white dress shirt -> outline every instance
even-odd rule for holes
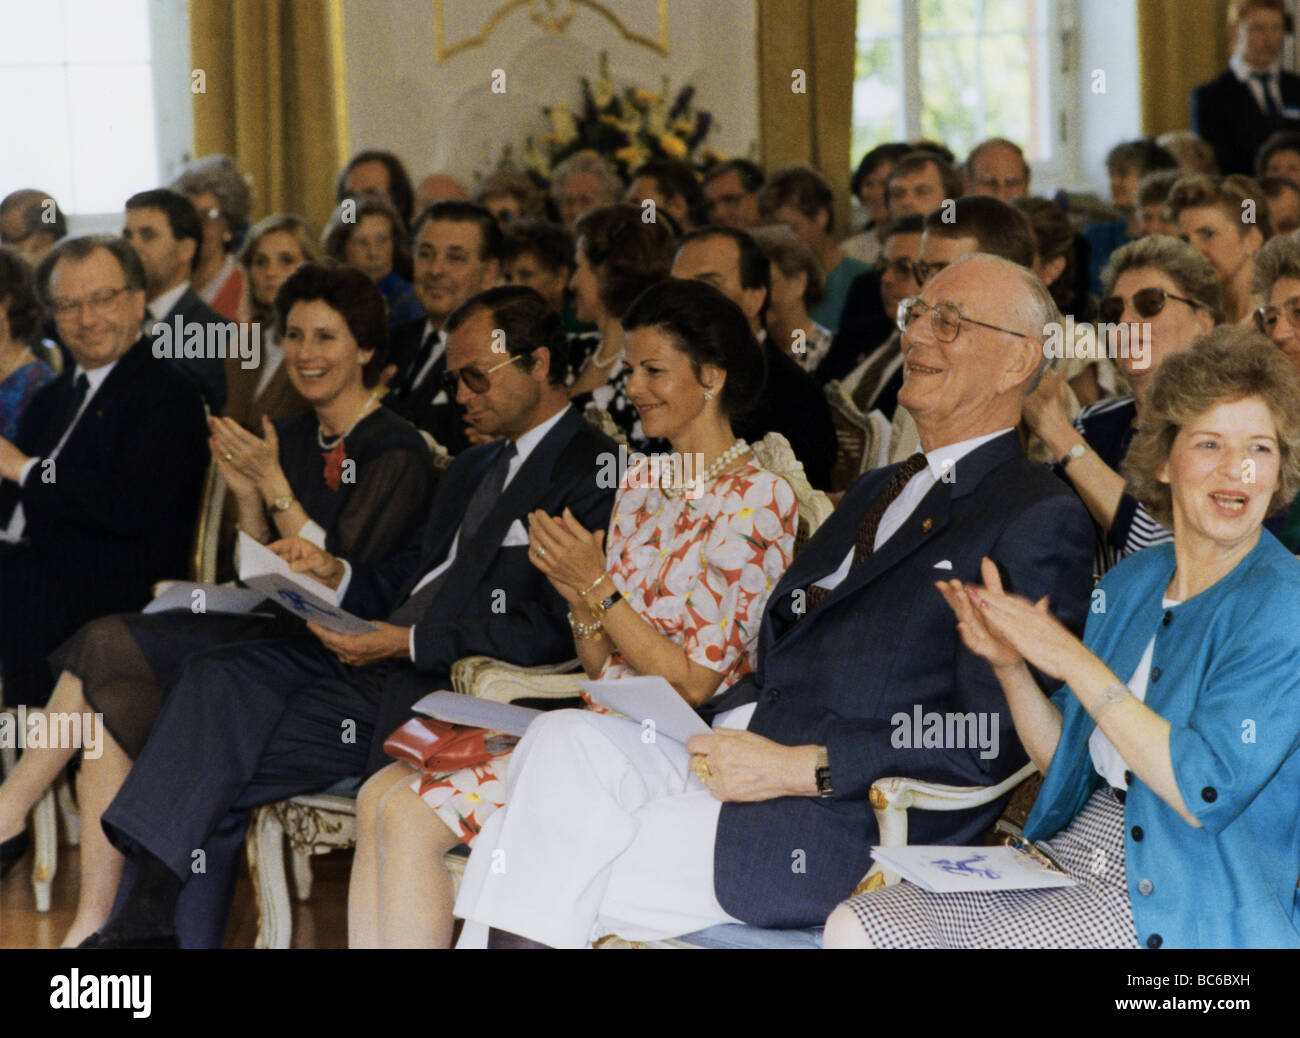
[[[1012,426],[989,434],[938,448],[925,454],[927,465],[914,475],[897,498],[889,505],[881,519],[873,544],[873,551],[879,549],[907,520],[926,495],[960,459],[984,444],[1010,431]],[[855,546],[851,546],[840,566],[832,573],[814,582],[814,586],[830,590],[838,586],[848,574],[853,562]],[[954,471],[949,481],[957,477]]]
[[[190,286],[190,281],[184,281],[179,285],[163,293],[147,304],[149,316],[146,320],[146,332],[151,332],[153,323],[164,319],[176,305],[180,298]]]

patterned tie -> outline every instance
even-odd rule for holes
[[[517,451],[514,441],[506,441],[498,458],[472,495],[459,528],[457,554],[464,550],[466,540],[478,530],[502,494],[510,463]],[[417,622],[425,613],[429,605],[436,597],[453,567],[449,566],[413,594],[391,614],[388,622],[401,626],[408,626]]]
[[[850,573],[860,565],[872,554],[879,525],[888,507],[902,492],[911,479],[927,465],[924,453],[918,452],[908,457],[890,479],[883,493],[868,512],[859,528],[855,541],[853,558],[850,568]],[[831,591],[813,584],[806,589],[807,612],[811,612]]]

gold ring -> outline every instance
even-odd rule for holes
[[[233,454],[229,452],[225,452],[223,456],[225,461],[229,463],[229,462],[233,461]]]
[[[537,548],[537,553],[539,557],[544,557],[546,554],[546,550],[543,546],[539,545]]]
[[[692,762],[691,766],[696,775],[702,780],[710,777],[711,773],[705,755],[698,755]]]

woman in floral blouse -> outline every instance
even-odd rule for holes
[[[794,493],[784,480],[759,466],[746,442],[735,437],[730,423],[757,399],[764,373],[763,354],[740,309],[710,285],[673,279],[647,290],[626,313],[628,393],[649,434],[672,443],[671,460],[639,458],[623,476],[608,531],[585,531],[570,514],[530,516],[530,558],[570,605],[577,652],[586,674],[593,679],[655,674],[695,706],[727,688],[754,667],[760,621],[768,597],[791,560],[798,517]],[[440,857],[459,842],[472,843],[486,818],[503,804],[508,750],[483,766],[447,774],[419,773],[403,762],[390,765],[367,782],[358,800],[358,842],[349,898],[349,937],[352,947],[447,946],[452,930],[452,890]]]

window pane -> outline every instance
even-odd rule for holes
[[[1029,47],[1027,37],[1010,34],[984,37],[981,46],[986,136],[1003,136],[1019,143],[1032,152],[1030,117],[1034,108],[1029,70]]]
[[[63,0],[49,0],[43,3],[37,3],[30,0],[0,0],[0,65],[38,65],[64,62],[66,53],[64,26]],[[32,96],[25,93],[18,95],[4,95],[9,98],[16,96]]]
[[[858,0],[857,35],[860,41],[866,36],[879,35],[896,35],[901,29],[899,22],[899,0]]]
[[[1021,32],[1038,27],[1035,18],[1035,9],[1038,5],[1038,0],[983,0],[983,31],[988,32],[998,32],[1002,31]]]
[[[976,32],[978,28],[976,15],[980,4],[979,0],[920,0],[920,27],[922,38],[929,34],[968,34]],[[922,43],[922,51],[926,47]]]
[[[68,71],[71,118],[69,127],[73,146],[72,164],[74,191],[66,206],[73,212],[109,212],[121,210],[127,197],[139,190],[157,185],[154,111],[150,68],[146,65],[132,67],[112,66],[86,66]]]
[[[4,126],[5,146],[0,147],[0,197],[20,187],[34,187],[51,193],[65,211],[71,211],[71,158],[68,135],[63,130],[62,119],[52,119],[52,113],[67,112],[66,80],[62,66],[40,68],[0,67],[0,98],[40,98],[40,104],[18,104],[11,101],[5,105]],[[12,146],[17,141],[28,142],[26,147]],[[52,123],[56,125],[59,132],[51,132]]]
[[[960,158],[981,138],[978,117],[980,94],[975,64],[976,44],[974,38],[923,40],[920,57],[920,70],[923,107],[921,125],[923,136],[943,142]]]
[[[882,39],[867,43],[859,42],[853,98],[852,154],[855,158],[879,143],[900,139],[903,135],[903,106],[900,45],[896,40]]]
[[[150,59],[150,33],[146,0],[112,0],[111,4],[100,0],[67,0],[67,22],[68,60],[75,64],[91,62],[99,64],[148,63]]]

